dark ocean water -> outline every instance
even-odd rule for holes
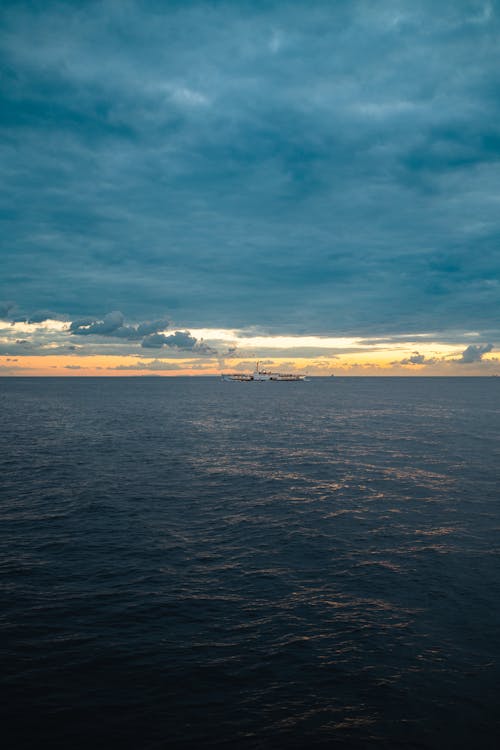
[[[0,712],[2,747],[17,748],[495,748],[499,745],[500,619],[499,550],[500,378],[412,379],[330,378],[304,383],[224,383],[214,378],[146,378],[0,379],[1,578],[0,645],[2,659]]]

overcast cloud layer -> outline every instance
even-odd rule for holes
[[[260,326],[267,331],[364,336],[428,331],[490,331],[498,328],[500,209],[500,13],[498,3],[478,1],[406,2],[125,2],[62,4],[45,2],[2,4],[0,35],[2,78],[2,263],[0,299],[16,301],[18,313],[29,318],[47,309],[74,322],[73,341],[81,342],[91,321],[108,321],[124,339],[142,341],[153,350],[169,343],[160,339],[165,314],[180,328]],[[132,325],[104,317],[118,309]],[[143,320],[159,322],[148,331],[136,329]]]

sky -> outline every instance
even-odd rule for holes
[[[4,189],[0,198],[0,375],[190,375],[252,370],[258,358],[268,367],[320,375],[487,375],[500,373],[500,3],[486,0],[339,0],[299,2],[253,0],[52,2],[2,2],[0,13],[0,167]]]

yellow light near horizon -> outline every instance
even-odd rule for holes
[[[374,348],[340,353],[336,355],[325,353],[318,349],[316,355],[294,356],[293,351],[284,351],[280,356],[268,355],[261,350],[245,351],[245,356],[239,356],[237,351],[226,357],[222,356],[196,357],[186,352],[186,357],[171,359],[167,353],[160,350],[149,356],[141,354],[128,356],[116,354],[91,355],[75,354],[37,356],[26,354],[0,356],[0,374],[7,375],[68,376],[101,376],[158,375],[169,377],[180,375],[216,375],[236,369],[240,371],[251,371],[258,359],[266,360],[273,369],[299,372],[305,374],[328,375],[336,371],[346,374],[426,374],[454,374],[458,375],[489,374],[483,370],[485,363],[490,367],[498,361],[494,352],[483,355],[482,361],[467,365],[459,364],[463,346],[447,344],[406,342],[389,348]],[[429,360],[434,359],[432,364],[403,364],[403,360],[409,360],[417,351]],[[162,363],[174,365],[176,369],[162,369]],[[154,359],[160,363],[155,370]],[[289,337],[283,337],[283,341],[289,342]]]
[[[0,329],[3,329],[20,333],[33,333],[41,329],[48,332],[53,331],[60,332],[69,329],[70,322],[53,319],[48,319],[38,323],[30,323],[22,321],[15,322],[3,320],[0,320]]]
[[[151,360],[139,360],[134,357],[127,357],[116,355],[94,355],[84,356],[64,355],[28,356],[10,357],[0,357],[0,365],[7,369],[12,370],[11,374],[42,376],[54,376],[58,375],[77,376],[118,376],[155,374],[165,376],[204,374],[218,374],[219,370],[214,366],[208,368],[202,372],[193,367],[192,359],[175,359],[175,364],[179,365],[179,369],[167,370],[145,370],[140,367],[128,369],[129,365],[140,364]],[[120,366],[127,366],[126,370],[115,369]]]

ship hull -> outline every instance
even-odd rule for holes
[[[228,382],[302,382],[306,380],[306,377],[301,375],[289,375],[271,374],[264,376],[260,375],[256,377],[253,375],[227,374],[222,374],[222,380]]]

